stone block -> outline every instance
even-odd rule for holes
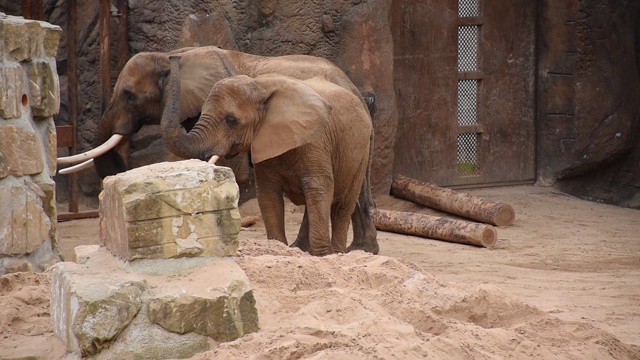
[[[202,335],[208,336],[218,341],[232,341],[244,335],[258,330],[258,317],[253,294],[247,276],[232,258],[212,258],[197,268],[184,273],[185,277],[189,279],[188,285],[174,282],[164,284],[149,300],[147,309],[149,319],[152,323],[157,324],[170,331],[181,334],[193,332]]]
[[[22,110],[23,106],[22,101],[24,95],[26,100],[27,100],[24,69],[19,64],[15,62],[4,61],[0,67],[0,91],[0,117],[7,119],[19,118],[22,114]]]
[[[79,356],[91,355],[93,359],[147,358],[160,359],[187,358],[209,349],[212,337],[219,341],[230,341],[259,329],[258,316],[252,289],[247,276],[232,258],[203,257],[170,259],[144,259],[131,262],[124,262],[116,258],[104,247],[85,246],[76,248],[76,256],[82,263],[58,263],[53,267],[51,290],[51,313],[55,334],[61,338],[69,351]]]
[[[29,82],[29,103],[31,107],[33,116],[40,117],[51,117],[59,112],[60,104],[60,98],[59,81],[55,64],[55,60],[52,58],[47,60],[35,60],[29,63],[27,67],[27,74]]]
[[[19,256],[28,254],[38,249],[40,245],[50,238],[50,233],[52,228],[52,224],[51,220],[43,210],[42,205],[41,194],[30,191],[38,186],[28,187],[15,185],[0,187],[0,199],[2,199],[2,205],[0,208],[0,255],[10,255]]]
[[[20,62],[29,61],[37,57],[55,57],[62,33],[62,29],[58,26],[50,24],[45,22],[25,19],[23,17],[7,16],[0,19],[0,37],[3,41],[4,53],[8,59]]]
[[[55,58],[56,57],[60,41],[62,34],[62,28],[56,25],[41,21],[39,23],[43,33],[43,39],[42,43],[43,51],[42,56],[47,57]]]
[[[41,147],[35,134],[20,127],[12,125],[0,125],[0,139],[3,139],[0,143],[0,179],[10,176],[21,176],[32,175],[40,173],[44,170],[44,161]]]
[[[128,274],[113,267],[108,271],[104,268],[96,267],[92,269],[86,266],[68,262],[63,262],[55,265],[52,272],[51,297],[51,315],[55,333],[65,344],[68,351],[78,353],[84,356],[96,354],[109,344],[120,333],[124,330],[138,313],[142,305],[141,296],[147,285],[144,280],[134,275]]]
[[[167,162],[145,166],[114,176],[105,178],[103,185],[104,190],[100,195],[100,231],[102,243],[115,255],[125,260],[131,260],[143,258],[168,258],[190,256],[228,256],[234,254],[238,246],[237,237],[240,227],[240,216],[237,208],[239,193],[232,169],[211,165],[199,160],[186,160],[177,162]]]
[[[1,20],[2,24],[2,37],[4,41],[4,54],[7,59],[19,62],[30,60],[32,55],[31,46],[32,42],[30,36],[30,29],[24,24],[28,21],[20,17],[9,16]]]

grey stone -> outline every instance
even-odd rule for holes
[[[149,300],[148,307],[148,315],[151,322],[157,324],[170,331],[178,333],[186,333],[193,332],[203,335],[209,336],[218,341],[229,341],[234,340],[244,335],[258,330],[258,316],[254,297],[247,277],[232,258],[211,259],[201,266],[190,271],[188,278],[192,280],[188,285],[174,284],[168,284]],[[216,274],[215,278],[210,276]]]
[[[51,298],[51,314],[54,327],[54,333],[63,340],[70,352],[77,352],[84,356],[98,353],[129,325],[142,306],[142,293],[146,288],[146,282],[141,278],[113,269],[109,271],[101,267],[88,268],[86,265],[65,262],[54,265],[52,273]]]
[[[17,118],[21,116],[23,107],[22,102],[23,94],[26,98],[25,87],[25,81],[26,77],[22,66],[16,62],[4,61],[0,67],[0,83],[4,85],[0,87],[0,117],[7,119]]]
[[[50,238],[50,231],[52,227],[52,221],[43,210],[41,201],[38,195],[24,186],[14,185],[8,186],[0,186],[0,199],[2,199],[2,205],[0,208],[0,255],[8,255],[21,256],[32,252],[38,248],[44,241]]]
[[[69,359],[89,355],[94,359],[162,359],[185,358],[207,350],[217,341],[229,341],[258,330],[258,315],[252,289],[246,275],[232,258],[208,258],[148,259],[126,262],[119,260],[103,247],[76,247],[76,253],[83,263],[60,263],[53,266],[51,292],[51,312],[55,334],[60,337],[67,347]]]
[[[29,102],[34,116],[41,117],[50,117],[58,113],[60,108],[60,98],[59,81],[54,58],[45,60],[35,60],[29,63],[27,70],[30,97]]]

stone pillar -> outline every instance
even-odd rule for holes
[[[60,94],[55,57],[62,32],[60,27],[40,21],[29,20],[0,13],[0,123],[0,274],[19,271],[41,271],[60,260],[57,242],[57,226],[55,200],[55,185],[52,177],[56,170],[56,135],[53,117],[59,110]]]

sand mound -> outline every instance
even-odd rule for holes
[[[471,288],[439,280],[410,262],[384,256],[375,256],[360,252],[317,258],[274,241],[253,239],[242,241],[236,259],[252,281],[258,306],[261,326],[260,331],[229,343],[221,344],[211,351],[197,355],[191,359],[498,359],[506,358],[525,359],[640,359],[640,348],[622,343],[613,336],[586,323],[563,321],[538,309],[491,285],[483,284]],[[61,343],[52,333],[49,315],[49,273],[33,274],[20,273],[0,277],[0,358],[19,355],[26,344],[49,359],[61,359],[64,353]]]
[[[622,343],[609,334],[588,324],[562,321],[490,285],[467,288],[441,281],[411,263],[384,256],[374,256],[361,252],[316,258],[278,243],[264,240],[243,240],[236,259],[248,275],[255,289],[262,330],[230,343],[222,344],[213,351],[198,355],[194,359],[302,358],[311,359],[413,359],[424,358],[451,359],[526,358],[535,357],[547,359],[632,359],[640,357],[640,349]]]

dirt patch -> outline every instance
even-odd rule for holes
[[[640,359],[640,212],[576,199],[543,187],[522,186],[473,190],[473,194],[509,203],[516,209],[516,223],[511,227],[498,229],[499,246],[492,250],[390,233],[380,232],[381,257],[360,252],[316,258],[266,239],[262,222],[240,232],[241,246],[235,258],[251,279],[259,309],[261,331],[218,347],[193,359],[280,358],[346,359],[355,358],[426,358],[465,359],[469,358],[622,359]],[[48,324],[48,274],[9,274],[0,279],[0,309],[15,309],[0,312],[0,349],[13,355],[36,341],[57,350],[60,345]],[[67,258],[75,245],[97,242],[98,230],[97,219],[59,223],[59,238]],[[376,202],[380,208],[434,214],[438,212],[390,197],[379,197]],[[302,216],[301,208],[289,205],[287,209],[287,230],[290,242],[294,239]],[[259,214],[256,200],[251,200],[241,207],[242,216]],[[55,354],[50,350],[38,354]]]

